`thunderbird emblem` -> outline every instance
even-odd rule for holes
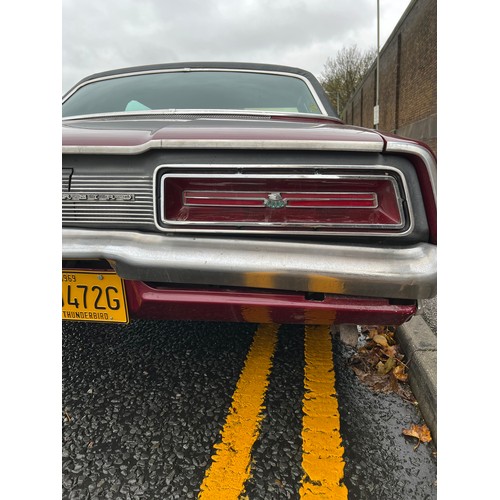
[[[268,208],[284,208],[287,204],[287,200],[283,199],[280,193],[271,193],[267,196],[269,197],[264,201],[264,205]]]

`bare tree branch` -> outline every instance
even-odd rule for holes
[[[364,51],[360,51],[355,44],[349,47],[344,47],[338,52],[334,58],[328,57],[324,65],[324,69],[320,77],[320,81],[328,96],[333,106],[340,114],[342,110],[371,66],[376,57],[376,49],[374,48]]]

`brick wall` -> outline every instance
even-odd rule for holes
[[[379,100],[379,129],[423,141],[437,152],[437,0],[413,0],[410,4],[380,53],[379,60],[380,75]],[[376,62],[372,67],[353,96],[342,111],[341,115],[346,123],[373,128],[373,109],[375,104],[376,86]]]

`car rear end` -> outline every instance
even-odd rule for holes
[[[63,298],[67,319],[124,322],[132,318],[301,323],[401,324],[417,312],[417,302],[436,295],[436,192],[435,157],[421,144],[350,127],[288,119],[261,120],[236,117],[214,117],[210,120],[192,119],[162,128],[156,123],[141,122],[129,127],[127,144],[116,140],[125,123],[69,123],[63,158]],[[107,137],[107,144],[99,144],[95,137]],[[75,142],[75,131],[86,132]]]
[[[418,301],[436,294],[436,170],[434,154],[424,145],[361,128],[347,126],[340,121],[317,79],[307,71],[283,66],[242,63],[213,63],[197,62],[127,68],[93,75],[79,82],[63,99],[63,319],[127,323],[131,318],[186,319],[294,323],[400,324],[416,313]]]

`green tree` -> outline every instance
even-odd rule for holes
[[[360,83],[375,60],[377,52],[375,48],[364,51],[359,50],[356,45],[344,47],[332,58],[328,57],[322,73],[320,77],[320,81],[329,98],[332,105],[340,115],[348,100],[354,93],[357,87]]]

